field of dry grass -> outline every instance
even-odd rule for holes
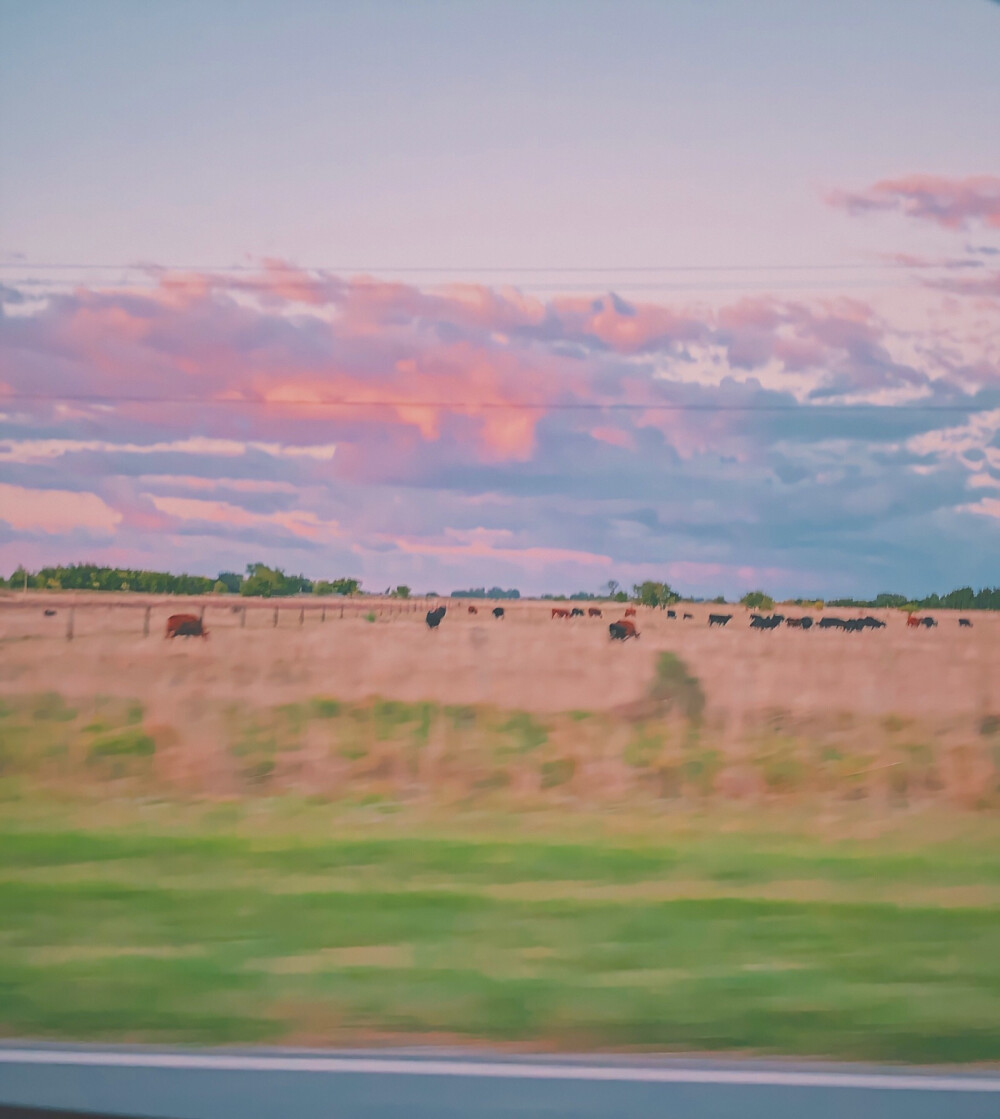
[[[748,629],[748,612],[738,606],[727,629],[708,628],[706,604],[687,607],[693,620],[668,619],[665,612],[639,609],[640,641],[611,642],[606,627],[619,608],[598,619],[553,620],[549,603],[508,602],[503,622],[451,600],[442,626],[433,632],[424,624],[425,603],[381,600],[274,603],[53,594],[6,598],[0,605],[0,695],[13,703],[8,718],[39,728],[34,711],[56,694],[75,715],[54,723],[68,760],[55,769],[66,775],[96,747],[88,726],[104,726],[101,705],[113,700],[139,705],[138,727],[152,744],[148,779],[176,784],[185,791],[229,795],[253,785],[328,795],[457,797],[487,791],[621,803],[635,797],[776,797],[811,793],[848,798],[878,797],[895,804],[941,799],[962,807],[989,807],[997,802],[1000,773],[1000,617],[980,612],[961,630],[954,612],[940,611],[936,630],[907,629],[902,612],[880,612],[888,628],[860,633]],[[163,639],[167,614],[205,606],[209,639]],[[73,641],[64,636],[73,602]],[[150,634],[143,635],[148,605]]]

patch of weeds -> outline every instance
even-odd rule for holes
[[[989,714],[981,718],[979,728],[980,734],[984,737],[991,737],[1000,734],[1000,715],[993,714]]]
[[[429,740],[434,710],[434,705],[430,703],[416,704],[416,720],[411,732],[411,737],[413,745],[419,748],[425,746]]]
[[[324,697],[313,697],[309,703],[309,712],[312,717],[326,719],[335,718],[341,714],[342,705],[340,701],[332,698]]]
[[[882,720],[882,726],[885,731],[889,733],[897,733],[903,730],[909,724],[909,720],[905,719],[897,714],[888,714]]]
[[[91,745],[88,752],[88,759],[116,757],[149,757],[155,753],[155,743],[153,737],[138,730],[127,730],[114,734],[106,735],[95,740]]]
[[[583,721],[592,717],[592,712],[581,710],[573,710],[568,713],[570,719],[576,722]]]
[[[534,719],[530,713],[524,712],[515,712],[498,728],[500,733],[510,736],[514,739],[514,748],[517,753],[528,753],[545,744],[548,740],[548,731],[546,727]]]
[[[650,768],[659,757],[663,744],[663,737],[656,729],[640,724],[625,748],[623,754],[623,760],[625,764],[633,768]]]
[[[453,706],[447,706],[443,709],[445,714],[451,721],[453,728],[457,730],[468,729],[474,726],[476,722],[476,711],[474,707],[463,705]]]
[[[377,617],[374,611],[370,611],[364,616],[366,622],[371,623],[375,623]]]
[[[483,791],[489,791],[496,790],[508,787],[511,782],[510,774],[505,770],[497,769],[486,776],[475,781],[473,786],[476,790]]]
[[[715,778],[721,765],[721,759],[718,751],[707,749],[697,749],[689,752],[681,767],[685,782],[693,786],[700,795],[707,796],[713,791]]]
[[[571,780],[575,771],[575,761],[570,758],[561,758],[545,762],[541,765],[541,789],[553,788],[565,784]]]
[[[138,701],[131,701],[128,705],[125,714],[125,726],[136,726],[142,723],[144,712],[144,708],[142,703]]]
[[[243,767],[242,774],[245,780],[252,784],[262,784],[269,780],[273,775],[275,764],[274,760],[270,758],[261,758]]]
[[[376,699],[372,709],[372,714],[375,736],[378,741],[385,741],[391,739],[398,728],[414,721],[416,714],[414,707],[409,704],[398,701]]]
[[[662,652],[658,658],[655,678],[649,690],[650,697],[659,702],[668,710],[675,710],[694,723],[700,723],[704,711],[705,697],[699,680],[689,672],[683,660],[671,652]]]
[[[76,710],[68,706],[62,696],[58,693],[50,691],[39,695],[35,698],[32,709],[33,718],[38,721],[55,721],[64,722],[71,721],[77,714]]]
[[[805,767],[801,759],[797,754],[795,741],[786,739],[776,739],[769,743],[769,748],[757,756],[756,761],[768,790],[773,793],[791,793],[800,788],[804,781]]]

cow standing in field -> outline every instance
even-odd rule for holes
[[[503,620],[505,616],[505,612],[504,608],[500,607],[495,607],[492,612],[494,618],[499,620]]]
[[[580,608],[573,608],[571,611],[571,617],[584,617],[584,610]]]
[[[967,628],[972,628],[972,623],[970,619],[964,618],[959,618],[958,623],[960,628],[966,627]]]
[[[693,620],[693,614],[684,612],[681,620]]]
[[[917,628],[922,624],[923,620],[914,614],[909,614],[906,623],[907,628]]]
[[[847,623],[844,619],[833,617],[825,617],[820,619],[818,624],[820,629],[830,629],[834,628],[843,629],[847,629]]]
[[[676,619],[677,615],[675,610],[671,609],[667,609],[667,617],[672,619]]]
[[[569,618],[571,615],[569,609],[559,608],[553,608],[551,612],[551,618],[556,619]]]
[[[426,624],[432,630],[438,628],[446,612],[446,606],[440,606],[433,610],[427,612],[426,617]]]
[[[778,628],[785,617],[779,614],[765,617],[755,614],[751,616],[750,628],[760,630],[770,630]]]
[[[470,605],[468,608],[468,615],[477,615],[478,611],[477,607]]]
[[[733,616],[732,614],[728,614],[724,615],[720,614],[710,614],[708,621],[709,627],[716,625],[722,626],[722,627],[726,626]]]
[[[204,626],[201,618],[192,614],[177,614],[169,617],[166,624],[165,638],[172,639],[177,636],[189,637],[193,636],[208,637],[208,631]]]
[[[797,628],[807,630],[812,626],[813,622],[812,618],[806,617],[794,618],[790,617],[785,620],[786,627]]]
[[[921,624],[926,628],[937,627],[938,624],[936,620],[929,616],[928,616],[921,619]]]
[[[602,618],[602,611],[598,608],[588,608],[588,616],[591,617]]]
[[[635,608],[630,607],[625,609],[624,614],[624,618],[634,617],[638,614]]]
[[[624,641],[631,637],[638,639],[640,635],[637,630],[635,625],[631,620],[623,619],[609,624],[609,632],[611,640],[619,640]]]

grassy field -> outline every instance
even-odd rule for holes
[[[326,804],[288,796],[213,803],[34,794],[0,804],[0,1028],[6,1035],[206,1043],[360,1044],[392,1039],[483,1040],[543,1047],[726,1050],[925,1062],[997,1061],[1000,1055],[1000,826],[994,815],[923,812],[886,817],[854,803],[833,814],[683,808],[670,813],[450,812],[446,818],[411,806]]]

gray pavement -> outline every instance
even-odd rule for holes
[[[5,1044],[0,1047],[0,1104],[95,1111],[154,1119],[446,1119],[504,1119],[527,1116],[632,1119],[777,1119],[784,1117],[879,1119],[996,1119],[1000,1114],[1000,1074],[787,1063],[625,1059],[603,1057],[517,1058],[420,1051],[343,1052],[158,1050]]]

